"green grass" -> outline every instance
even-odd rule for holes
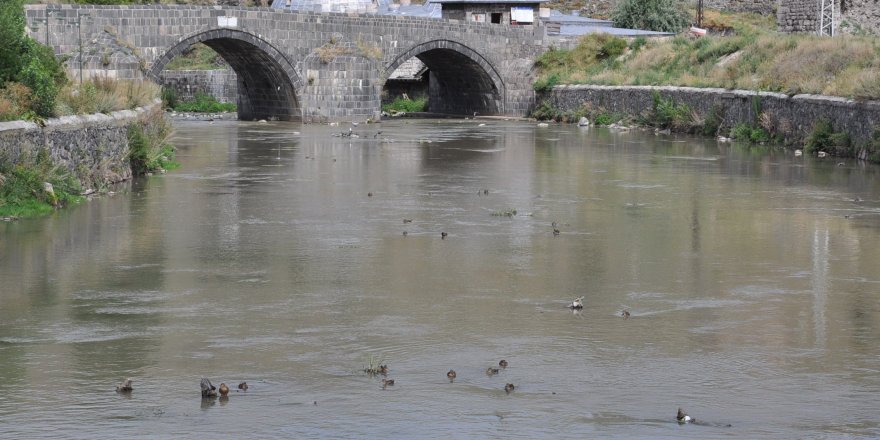
[[[138,123],[130,125],[128,134],[130,151],[129,156],[132,172],[137,175],[177,168],[180,164],[175,161],[174,147],[167,142],[172,133],[172,127],[162,111],[157,109],[145,115]]]
[[[403,98],[397,98],[392,103],[383,105],[382,110],[389,113],[398,112],[423,112],[427,110],[428,104],[428,100],[425,96],[414,100]]]
[[[203,43],[196,43],[186,50],[180,55],[171,60],[165,67],[166,70],[207,70],[228,69],[228,67],[218,53]]]
[[[11,217],[24,218],[44,215],[66,205],[78,203],[84,199],[78,195],[80,191],[79,183],[68,173],[53,164],[46,150],[42,150],[33,158],[25,158],[15,165],[6,160],[0,160],[0,217]],[[45,183],[50,183],[53,188],[52,192],[45,191]]]
[[[809,35],[785,35],[774,33],[771,19],[751,14],[730,14],[708,13],[707,27],[724,30],[731,35],[696,38],[680,36],[662,40],[634,40],[627,48],[623,40],[607,35],[590,35],[581,38],[578,45],[570,50],[550,49],[536,60],[538,74],[535,90],[545,90],[556,84],[651,85],[714,87],[779,92],[789,94],[809,93],[860,99],[880,99],[880,41],[877,37],[841,35],[832,39]]]
[[[212,96],[200,93],[197,93],[194,100],[188,101],[177,101],[173,109],[179,112],[211,113],[232,112],[236,111],[236,105],[232,103],[223,103],[218,101]]]

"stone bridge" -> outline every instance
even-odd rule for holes
[[[52,47],[57,54],[65,56],[73,78],[107,75],[121,79],[148,78],[156,81],[167,64],[196,42],[204,43],[219,53],[238,74],[239,116],[243,119],[275,118],[311,122],[362,120],[379,117],[382,88],[386,79],[403,62],[415,56],[430,68],[429,110],[438,113],[496,115],[524,115],[533,104],[533,59],[543,51],[544,27],[500,25],[397,16],[296,12],[265,8],[174,6],[158,5],[118,6],[32,5],[25,7],[29,36]]]

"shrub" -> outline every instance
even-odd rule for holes
[[[627,47],[626,41],[620,38],[615,37],[611,37],[604,41],[598,53],[598,58],[603,59],[616,58],[623,54]]]
[[[615,27],[642,29],[664,32],[679,32],[690,24],[690,17],[683,0],[622,0],[612,13],[611,17]]]
[[[170,169],[179,166],[174,160],[174,147],[167,142],[172,132],[172,127],[162,111],[157,108],[147,114],[139,121],[129,127],[128,135],[129,141],[129,155],[130,163],[133,173],[138,175],[165,169]]]
[[[391,113],[392,112],[423,112],[427,110],[428,106],[428,99],[425,97],[418,98],[414,100],[401,97],[397,97],[392,103],[383,105],[382,107],[383,111]]]
[[[852,155],[850,138],[848,134],[844,132],[835,132],[830,121],[826,120],[818,120],[815,124],[805,143],[805,149],[807,153],[811,154],[823,151],[835,156],[848,156]]]
[[[32,93],[30,89],[22,84],[18,83],[7,83],[6,87],[0,89],[0,121],[20,119],[31,107],[32,97]]]
[[[713,106],[710,111],[706,116],[703,121],[701,131],[703,135],[710,136],[716,136],[721,125],[723,121],[723,116],[721,115],[721,111],[718,106]]]
[[[161,90],[161,97],[163,104],[164,108],[175,108],[178,103],[178,97],[177,93],[175,89],[170,87],[163,87]]]
[[[681,130],[689,127],[693,121],[692,114],[690,107],[685,104],[676,104],[672,98],[664,99],[656,90],[652,94],[653,105],[651,117],[648,123],[657,127],[666,129],[667,128]]]
[[[731,129],[731,137],[737,140],[759,144],[763,144],[768,143],[771,139],[770,134],[764,129],[760,127],[756,127],[750,124],[744,123],[740,123]]]
[[[533,85],[534,90],[538,92],[548,91],[558,84],[560,80],[559,74],[552,74],[545,78],[539,78]]]
[[[174,110],[184,112],[218,113],[223,112],[234,112],[236,109],[236,105],[231,103],[222,103],[218,101],[212,96],[202,93],[197,93],[193,101],[180,101],[174,108]]]
[[[27,39],[24,33],[25,25],[25,19],[23,5],[23,0],[3,0],[0,4],[0,48],[0,85],[16,79],[23,65],[26,51]]]
[[[0,160],[0,173],[3,177],[3,183],[0,187],[0,215],[7,216],[26,217],[48,213],[59,206],[81,200],[78,194],[80,190],[79,184],[69,173],[58,167],[52,162],[47,150],[41,148],[35,157],[23,157],[18,164],[12,164],[6,160]],[[52,192],[45,191],[45,183],[50,183],[53,188]]]
[[[55,103],[58,92],[58,87],[50,72],[42,65],[38,59],[31,59],[20,73],[20,81],[33,91],[33,99],[32,108],[39,116],[46,117],[52,116],[54,112]]]
[[[555,120],[559,117],[560,113],[549,101],[543,101],[532,111],[531,116],[538,120]]]
[[[615,123],[615,115],[611,113],[600,113],[594,117],[594,121],[593,122],[595,125],[604,126],[610,125]]]

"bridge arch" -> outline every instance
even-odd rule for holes
[[[495,67],[484,57],[472,48],[452,40],[434,40],[418,44],[403,52],[387,65],[383,77],[388,78],[403,62],[416,57],[429,68],[429,111],[441,113],[460,114],[471,114],[476,112],[482,115],[504,114],[505,83]]]
[[[296,91],[302,90],[302,82],[294,67],[288,60],[283,53],[265,40],[250,33],[234,29],[218,28],[197,32],[181,39],[167,50],[152,66],[148,73],[151,80],[161,83],[161,72],[170,61],[195,43],[204,43],[218,53],[231,67],[237,73],[239,94],[238,111],[239,118],[244,120],[274,118],[285,120],[302,120],[302,111]]]

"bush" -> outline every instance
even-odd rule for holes
[[[652,94],[653,105],[650,120],[646,122],[657,127],[667,129],[675,129],[679,130],[689,128],[693,121],[693,114],[689,106],[685,104],[676,104],[673,99],[664,99],[656,90]]]
[[[23,69],[20,74],[20,81],[33,91],[33,99],[32,108],[37,115],[44,117],[48,117],[54,114],[55,103],[58,92],[58,87],[50,72],[41,64],[39,60],[34,58]]]
[[[552,104],[547,101],[543,101],[532,111],[531,116],[538,120],[556,120],[560,115],[559,110],[555,108]]]
[[[0,85],[17,78],[23,64],[26,52],[27,38],[24,33],[25,25],[25,19],[23,7],[23,0],[3,0],[0,4],[0,43],[0,79]]]
[[[756,127],[746,123],[740,123],[731,129],[731,138],[742,141],[760,144],[768,143],[771,139],[770,134],[764,129],[760,127]]]
[[[164,108],[175,108],[178,103],[178,96],[176,91],[174,88],[166,87],[161,88],[161,97],[163,104]]]
[[[830,121],[826,120],[819,120],[815,124],[805,144],[805,149],[807,153],[811,154],[823,151],[834,156],[852,156],[851,144],[850,139],[848,134],[844,132],[835,132]]]
[[[218,101],[212,96],[202,93],[197,93],[193,101],[179,101],[173,110],[184,112],[213,113],[228,112],[232,112],[236,111],[236,105],[231,103],[222,103]]]
[[[146,114],[138,123],[130,125],[128,133],[130,165],[134,174],[139,175],[164,169],[175,169],[178,165],[174,160],[174,147],[167,142],[172,132],[172,127],[161,110],[156,109]]]
[[[18,83],[8,83],[5,88],[0,89],[0,121],[19,119],[23,115],[31,108],[32,94],[31,90],[22,84]]]
[[[423,112],[427,110],[428,104],[428,99],[425,97],[418,98],[414,100],[408,99],[409,98],[397,97],[392,103],[383,105],[382,107],[383,111],[390,113],[395,112]]]
[[[605,126],[614,124],[616,121],[615,115],[611,113],[600,113],[594,117],[593,124],[600,126]]]
[[[598,53],[598,58],[603,59],[616,58],[623,54],[627,47],[626,41],[620,38],[612,37],[604,41]]]
[[[47,150],[41,149],[35,157],[23,157],[18,164],[13,165],[5,159],[0,161],[0,174],[4,182],[0,186],[0,216],[27,217],[49,213],[54,209],[67,203],[74,203],[82,199],[78,196],[80,187],[78,183],[71,175],[55,165],[50,158]],[[46,191],[45,183],[50,183],[53,188],[52,192]]]
[[[552,74],[545,78],[539,78],[533,85],[533,89],[537,92],[549,91],[556,85],[560,82],[560,78],[559,74]]]
[[[690,25],[690,17],[683,0],[622,0],[612,13],[611,17],[615,27],[642,29],[664,32],[678,32]]]

